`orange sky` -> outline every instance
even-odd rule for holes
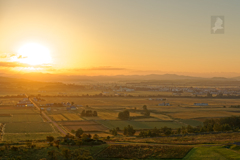
[[[240,12],[236,6],[240,5],[240,1],[228,0],[230,1],[216,0],[210,1],[204,0],[200,1],[183,0],[179,1],[175,0],[161,0],[157,1],[153,0],[134,0],[130,1],[126,0],[117,1],[107,0],[100,1],[94,0],[85,1],[73,0],[68,1],[64,0],[36,0],[32,1],[24,0],[14,0],[8,1],[4,0],[0,0],[0,72],[42,72],[66,74],[93,75],[142,74],[157,74],[172,73],[199,76],[239,76],[240,58],[239,49],[240,51],[240,20]],[[210,33],[210,19],[212,15],[224,15],[226,22],[225,34],[214,35]],[[18,52],[24,45],[32,43],[38,44],[48,49],[51,57],[51,61],[44,61],[45,57],[39,57],[39,54],[44,55],[45,53],[38,52],[40,49],[36,47],[27,55],[22,55]],[[30,59],[31,55],[34,59]]]

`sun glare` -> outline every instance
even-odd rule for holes
[[[47,64],[51,63],[52,60],[49,49],[39,44],[35,43],[29,43],[24,45],[18,50],[18,54],[17,61],[31,65],[36,65]]]

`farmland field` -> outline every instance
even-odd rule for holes
[[[186,111],[186,112],[173,113],[169,113],[169,115],[175,118],[187,119],[198,118],[204,118],[208,117],[212,118],[217,117],[215,118],[224,117],[229,117],[233,115],[240,116],[240,113],[236,112],[219,111],[202,111],[190,112]]]
[[[162,121],[160,119],[156,118],[152,117],[154,118],[149,117],[151,118],[137,118],[132,120],[135,121]]]
[[[67,118],[69,119],[67,120],[84,120],[78,116],[79,115],[67,113],[63,113],[63,115]]]
[[[154,117],[155,117],[161,120],[171,121],[173,119],[169,117],[169,116],[161,114],[151,113],[151,116]]]
[[[7,123],[4,130],[4,133],[30,133],[47,132],[54,132],[54,131],[52,127],[49,123],[41,122],[37,123],[39,122],[33,122],[31,123]]]
[[[4,133],[3,140],[4,141],[11,141],[15,142],[13,141],[28,140],[46,140],[47,135],[48,136],[52,136],[56,138],[57,137],[61,136],[60,134],[56,133],[26,133],[28,134],[24,133],[19,133],[11,134],[13,133],[7,134],[9,133],[5,134]]]
[[[159,121],[153,122],[147,122],[131,121],[113,121],[107,120],[109,121],[100,120],[102,121],[97,121],[110,129],[112,129],[118,127],[121,129],[122,129],[127,126],[129,125],[133,126],[134,129],[153,129],[155,127],[160,128],[166,126],[172,128],[178,128],[183,126],[183,124],[175,122],[157,122]]]
[[[42,117],[38,114],[34,114],[36,115],[14,115],[10,117],[0,117],[0,122],[43,122],[43,121]]]
[[[234,105],[239,105],[240,103],[240,99],[212,99],[208,98],[204,99],[194,98],[169,98],[165,101],[164,102],[169,103],[172,105],[170,106],[157,106],[157,104],[162,103],[163,103],[163,101],[148,100],[148,98],[138,98],[134,97],[130,98],[126,97],[120,97],[100,98],[90,98],[92,97],[87,98],[83,97],[79,98],[63,97],[45,97],[43,98],[47,101],[39,102],[41,104],[52,103],[69,102],[73,102],[78,105],[86,106],[87,105],[91,107],[102,107],[110,109],[117,108],[132,108],[136,107],[138,109],[142,109],[142,106],[145,104],[151,107],[162,109],[165,109],[173,107],[178,107],[179,105],[182,107],[193,107],[197,108],[200,106],[195,106],[192,104],[197,103],[207,103],[210,105],[208,106],[203,106],[204,108],[219,107]]]
[[[1,98],[0,101],[0,106],[3,105],[7,105],[12,106],[17,104],[18,102],[19,101],[23,98]]]
[[[49,115],[49,117],[51,117],[56,121],[67,121],[67,120],[63,115],[59,114],[55,115]]]
[[[3,114],[13,114],[11,115],[18,114],[37,114],[35,113],[39,114],[39,111],[38,111],[34,108],[16,107],[0,107],[0,113]]]
[[[192,125],[190,126],[196,126],[194,127],[199,126],[204,124],[200,121],[195,120],[191,119],[183,119],[178,121],[185,123],[186,124]]]
[[[118,118],[118,113],[116,112],[112,112],[106,111],[104,112],[98,112],[98,117],[104,120],[117,120]]]
[[[100,124],[93,121],[81,121],[79,122],[61,122],[60,124],[64,127],[69,131],[74,130],[78,130],[76,129],[82,128],[84,132],[85,131],[105,131],[109,129],[104,126]]]

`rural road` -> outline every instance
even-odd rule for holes
[[[62,129],[57,123],[50,118],[48,116],[45,112],[41,112],[42,116],[43,116],[51,123],[59,130],[59,132],[63,134],[63,135],[67,135],[67,132]],[[29,99],[40,112],[40,107],[30,98]],[[26,95],[25,93],[26,97],[28,97],[27,94]]]

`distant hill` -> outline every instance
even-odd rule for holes
[[[196,77],[180,75],[172,74],[166,74],[160,75],[156,74],[144,75],[126,75],[106,76],[94,76],[74,75],[59,75],[55,74],[37,73],[25,73],[27,74],[10,75],[11,78],[5,77],[0,78],[0,82],[7,81],[26,81],[26,80],[42,82],[53,82],[74,83],[88,83],[109,82],[125,82],[130,81],[134,82],[149,81],[168,81],[166,80],[173,81],[184,81],[188,82],[193,81],[236,81],[240,80],[240,77],[231,78],[219,77],[208,78]]]

